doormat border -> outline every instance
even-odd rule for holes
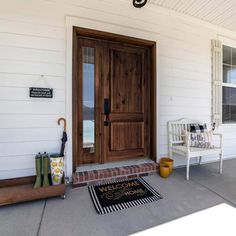
[[[88,189],[93,203],[96,210],[98,214],[105,214],[118,211],[121,210],[149,203],[163,199],[163,196],[159,193],[144,180],[144,179],[140,177],[137,177],[133,178],[124,178],[119,180],[115,180],[109,181],[109,180],[99,184],[88,186]],[[139,199],[123,203],[117,204],[115,204],[111,206],[106,207],[102,207],[96,194],[94,187],[109,184],[117,183],[125,181],[131,181],[134,180],[139,180],[154,196],[141,199]]]

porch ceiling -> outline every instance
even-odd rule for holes
[[[215,25],[220,26],[233,31],[236,31],[236,0],[197,0],[199,1],[193,0],[149,0],[150,3],[155,5],[187,15],[206,21]]]

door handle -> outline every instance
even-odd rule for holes
[[[108,126],[110,122],[109,117],[110,110],[109,107],[109,100],[110,99],[106,98],[104,100],[104,114],[106,118],[106,120],[104,122],[104,126]]]
[[[110,99],[106,98],[104,100],[104,113],[106,116],[109,115],[110,111],[109,113],[109,100]]]

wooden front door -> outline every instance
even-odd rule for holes
[[[125,160],[140,157],[151,157],[154,161],[156,157],[155,150],[155,81],[153,76],[155,73],[155,43],[148,41],[142,40],[96,31],[78,28],[74,28],[73,53],[73,150],[74,171],[80,164],[93,163],[102,163],[120,160]]]
[[[144,48],[131,46],[132,45],[126,46],[110,42],[103,42],[103,76],[104,86],[103,90],[104,104],[104,135],[103,140],[104,162],[147,156],[149,156],[149,96],[148,92],[149,88],[148,71],[148,50]]]

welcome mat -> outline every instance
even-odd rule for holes
[[[143,179],[139,177],[140,178],[129,179],[111,182],[105,184],[101,184],[90,186],[88,186],[89,191],[93,202],[96,209],[99,214],[104,214],[124,209],[148,203],[162,199],[162,196],[147,183]]]

